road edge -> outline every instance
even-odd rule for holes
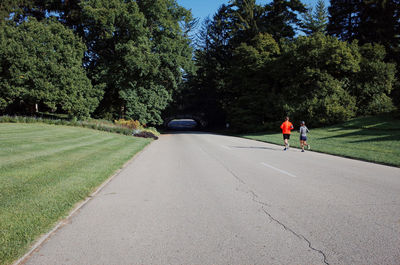
[[[116,177],[129,165],[141,155],[154,141],[150,141],[144,148],[138,152],[130,159],[126,162],[118,169],[98,187],[89,195],[82,201],[77,203],[77,205],[69,212],[67,216],[59,221],[50,231],[43,235],[38,239],[36,241],[28,251],[20,258],[11,264],[14,265],[23,265],[30,258],[32,254],[36,251],[47,241],[51,238],[51,236],[68,223],[68,220],[72,217],[81,209],[102,190],[106,186]]]

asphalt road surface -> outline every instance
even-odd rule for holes
[[[245,139],[202,133],[176,133],[163,136],[149,146],[82,208],[75,214],[26,260],[25,264],[345,264],[400,264],[400,169],[312,152],[301,153],[298,149],[283,151],[282,147]]]

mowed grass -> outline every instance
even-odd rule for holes
[[[1,123],[0,128],[0,264],[9,264],[25,253],[33,242],[42,234],[48,231],[57,221],[66,216],[77,203],[85,198],[125,163],[148,144],[151,140],[81,128],[40,124],[17,124]]]
[[[392,118],[389,114],[384,116],[369,117],[354,119],[342,124],[324,128],[309,128],[308,141],[312,150],[321,152],[384,164],[396,166],[400,166],[400,120]],[[272,133],[266,133],[250,134],[240,135],[243,137],[267,142],[282,145],[283,150],[283,139],[281,133],[274,132]],[[294,122],[295,130],[291,135],[290,144],[291,147],[300,147],[299,141],[298,124]]]

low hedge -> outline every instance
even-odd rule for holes
[[[119,125],[117,125],[109,121],[103,120],[96,120],[94,119],[79,121],[75,119],[70,120],[64,119],[52,119],[37,117],[15,116],[10,116],[6,115],[4,116],[0,116],[0,123],[42,123],[56,125],[60,125],[89,128],[97,130],[126,135],[134,135],[132,129]],[[151,128],[142,130],[151,133],[156,136],[160,135],[154,128]],[[150,137],[155,139],[155,137]]]

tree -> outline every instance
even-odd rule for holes
[[[383,45],[386,50],[386,61],[396,63],[397,67],[397,72],[400,72],[400,0],[372,0],[368,1],[354,0],[350,1],[342,0],[331,0],[331,5],[329,8],[329,16],[328,33],[338,37],[343,40],[351,41],[357,39],[361,45],[368,43],[375,43]],[[400,96],[400,82],[398,80],[393,91],[391,96],[400,105],[399,94]]]
[[[275,111],[270,108],[270,101],[274,99],[271,85],[272,81],[271,77],[269,73],[274,66],[275,61],[280,53],[279,45],[270,34],[263,34],[261,33],[254,37],[249,44],[243,43],[234,50],[231,71],[229,74],[229,81],[227,84],[231,96],[222,98],[224,104],[227,118],[234,129],[241,130],[250,129],[255,130],[263,128],[267,122],[274,118]]]
[[[197,75],[189,76],[189,82],[193,87],[193,95],[199,95],[203,106],[207,106],[208,111],[204,111],[209,118],[219,124],[225,124],[223,119],[228,119],[235,126],[240,127],[240,116],[261,124],[270,118],[265,116],[274,115],[269,111],[265,111],[268,99],[263,97],[269,92],[268,62],[272,61],[279,49],[275,39],[284,38],[292,38],[295,34],[294,26],[298,24],[297,13],[306,10],[299,0],[292,1],[278,0],[264,6],[257,4],[255,0],[236,0],[227,5],[222,5],[214,16],[206,24],[202,32],[200,42],[195,54],[195,60],[197,68]],[[261,103],[251,104],[252,100]],[[222,115],[215,115],[222,112]]]
[[[394,110],[393,102],[389,96],[396,81],[395,76],[396,69],[394,63],[387,63],[384,61],[386,53],[384,48],[382,45],[365,44],[359,48],[361,56],[360,66],[360,70],[352,80],[351,93],[353,95],[357,98],[357,112],[361,115],[372,115],[387,112]]]
[[[328,21],[328,14],[323,0],[318,0],[314,11],[312,7],[311,7],[307,9],[307,12],[303,14],[302,19],[301,27],[303,32],[307,34],[307,35],[311,35],[315,33],[326,33],[326,29]]]
[[[90,78],[97,84],[105,84],[105,96],[96,112],[97,116],[111,119],[121,117],[136,119],[143,123],[158,124],[162,123],[161,112],[167,107],[172,95],[182,81],[182,76],[185,71],[191,71],[192,66],[190,40],[181,27],[180,23],[188,23],[192,20],[189,12],[176,4],[175,0],[163,0],[151,1],[92,0],[82,3],[85,39],[89,49],[87,60]]]
[[[352,41],[351,40],[357,39],[361,45],[367,43],[376,43],[384,45],[388,52],[389,58],[399,54],[400,38],[399,34],[400,30],[400,0],[374,0],[366,1],[354,0],[350,1],[340,0],[332,0],[331,5],[328,10],[330,14],[328,28],[328,33],[338,37],[342,40]]]
[[[87,116],[94,111],[102,94],[98,86],[93,87],[82,66],[82,60],[85,49],[84,45],[72,31],[53,19],[46,19],[40,22],[33,18],[19,24],[9,23],[1,27],[0,36],[0,107],[2,112],[12,110],[34,113],[36,104],[45,110],[55,111],[68,114],[72,116]]]
[[[225,120],[225,113],[223,110],[223,103],[222,98],[229,97],[226,90],[227,71],[232,57],[231,46],[232,31],[233,29],[232,16],[230,7],[226,5],[222,5],[213,17],[213,19],[206,19],[200,32],[200,36],[194,56],[194,60],[196,68],[196,73],[188,76],[187,83],[184,87],[185,88],[180,94],[178,104],[184,105],[180,102],[185,102],[185,110],[203,115],[208,122],[209,126],[215,126],[224,124]]]
[[[300,21],[296,15],[306,12],[306,9],[302,2],[298,0],[274,0],[270,3],[265,5],[265,12],[261,19],[262,19],[261,26],[259,27],[263,30],[260,32],[265,32],[271,34],[276,40],[280,40],[282,38],[293,38],[295,34],[296,27],[300,27]]]
[[[91,80],[96,84],[103,85],[105,94],[95,114],[99,117],[110,119],[122,117],[125,113],[126,109],[126,100],[122,99],[121,91],[130,89],[134,86],[142,86],[147,79],[145,78],[139,79],[140,75],[146,77],[146,75],[157,69],[159,64],[155,54],[151,53],[148,29],[144,27],[145,21],[144,15],[140,13],[139,8],[135,2],[124,2],[117,0],[106,1],[104,0],[92,0],[81,3],[84,26],[84,39],[88,49],[85,64],[88,70],[88,74]],[[140,79],[142,83],[134,82]],[[145,122],[143,118],[140,122]]]
[[[356,39],[356,33],[358,26],[360,22],[359,12],[362,0],[331,0],[330,5],[328,9],[329,15],[329,20],[327,28],[328,34],[335,36],[342,40],[349,41]]]
[[[88,48],[83,61],[87,74],[94,85],[104,88],[104,95],[96,112],[96,117],[104,117],[109,119],[121,117],[137,119],[144,123],[158,124],[162,122],[160,116],[162,111],[170,102],[172,94],[176,92],[184,74],[193,71],[192,53],[188,32],[194,23],[190,12],[177,4],[176,0],[158,0],[154,1],[144,0],[90,0],[86,1],[74,0],[63,1],[57,0],[7,0],[4,4],[0,4],[0,15],[6,19],[12,20],[19,24],[32,17],[43,20],[50,16],[70,28],[82,38]]]
[[[318,33],[308,37],[298,37],[294,42],[286,42],[282,44],[282,56],[278,59],[276,67],[274,71],[275,86],[278,90],[275,108],[280,109],[280,112],[290,115],[294,119],[298,119],[307,120],[309,124],[317,125],[330,124],[342,121],[355,116],[356,112],[356,98],[350,92],[350,88],[349,79],[360,70],[359,64],[360,60],[360,55],[358,51],[358,47],[356,43],[349,44],[332,37]]]
[[[306,10],[305,6],[298,0],[275,0],[270,3],[263,6],[257,4],[255,0],[233,0],[229,6],[232,19],[234,25],[233,29],[235,37],[235,42],[240,43],[250,41],[260,33],[270,33],[277,41],[281,38],[294,38],[296,27],[300,26],[300,20],[297,18],[298,14],[303,14]]]

